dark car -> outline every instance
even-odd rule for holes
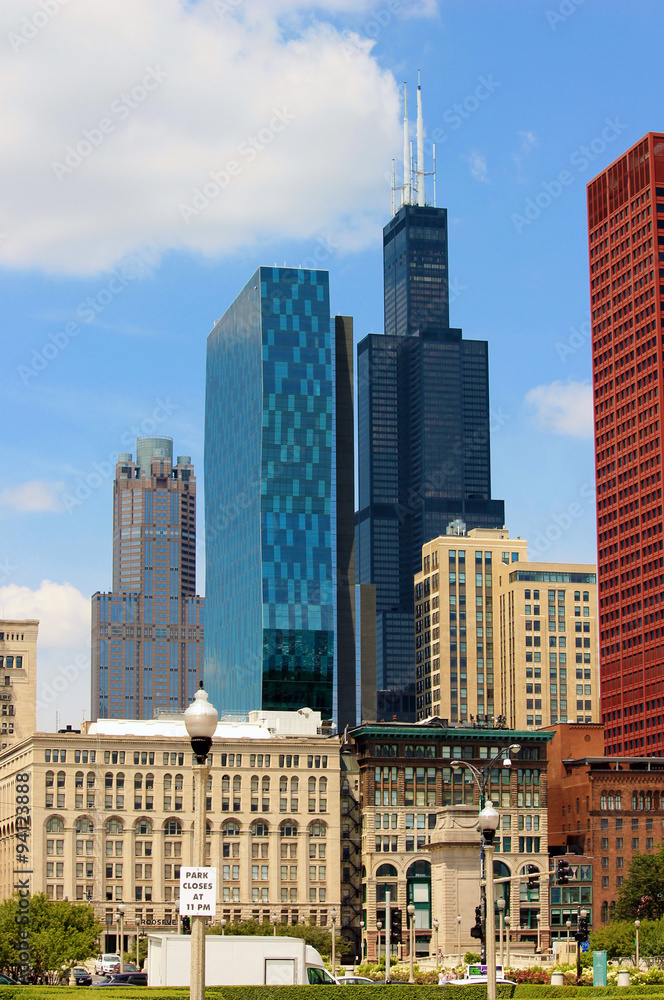
[[[0,974],[0,985],[19,985],[18,981],[15,980],[3,974]]]
[[[106,976],[99,982],[95,984],[95,987],[114,986],[147,986],[147,973],[137,972],[127,972],[123,973],[113,973]]]
[[[76,985],[91,985],[92,981],[92,976],[84,967],[76,967],[72,969],[72,974],[74,977]]]

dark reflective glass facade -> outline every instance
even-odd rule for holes
[[[447,210],[404,205],[384,229],[385,335],[369,335],[358,345],[358,511],[356,515],[356,581],[376,586],[378,718],[414,721],[416,708],[413,627],[413,574],[420,568],[422,543],[444,533],[453,520],[462,519],[468,528],[504,526],[504,502],[491,499],[489,421],[488,350],[487,342],[463,340],[461,330],[449,328],[447,236]]]
[[[208,337],[205,440],[206,574],[207,613],[205,678],[212,702],[223,712],[244,712],[254,709],[296,710],[307,705],[331,719],[334,711],[336,592],[336,547],[334,339],[331,330],[327,272],[278,268],[259,268]]]

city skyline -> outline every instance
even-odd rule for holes
[[[227,12],[236,33],[229,32],[212,3],[163,9],[143,0],[141,29],[129,37],[136,8],[65,8],[33,34],[7,8],[1,15],[18,83],[7,111],[27,126],[19,136],[9,123],[8,190],[0,246],[6,325],[0,390],[14,430],[3,442],[5,476],[0,496],[2,527],[0,599],[8,617],[40,618],[40,723],[79,722],[88,700],[90,592],[111,586],[106,539],[115,458],[137,435],[168,434],[202,467],[204,331],[256,265],[278,261],[330,269],[331,311],[353,316],[356,340],[382,329],[380,230],[389,217],[391,159],[401,156],[402,82],[422,70],[427,155],[432,139],[438,146],[438,201],[450,211],[450,323],[490,345],[493,491],[506,501],[510,532],[530,538],[532,559],[595,561],[585,183],[659,122],[654,56],[660,9],[648,2],[633,10],[622,3],[583,4],[566,14],[555,4],[517,2],[503,5],[408,3],[386,21],[379,3],[252,4]],[[613,61],[636,39],[644,56],[627,80],[612,72]],[[89,64],[80,65],[80,37],[99,38]],[[253,31],[255,59],[241,63],[245,33]],[[230,75],[214,82],[205,75],[212,62]],[[57,87],[39,82],[56,61]],[[201,57],[207,45],[223,53],[223,60]]]

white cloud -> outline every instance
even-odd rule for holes
[[[488,172],[486,157],[476,150],[472,150],[467,159],[472,177],[483,183],[489,183]]]
[[[0,261],[8,267],[86,274],[109,268],[135,252],[161,253],[174,247],[216,256],[276,238],[312,239],[324,232],[345,250],[372,239],[389,203],[388,167],[400,141],[398,88],[392,74],[382,70],[371,53],[374,36],[398,29],[401,17],[436,15],[435,0],[412,0],[395,15],[377,0],[324,0],[315,6],[319,17],[352,12],[355,35],[314,19],[304,0],[203,0],[193,5],[180,0],[92,0],[64,5],[42,28],[26,32],[26,5],[15,0],[0,5],[0,32],[10,48],[0,70],[0,85],[6,96],[0,111],[0,150],[3,161],[3,231],[8,235],[0,247]],[[182,205],[196,209],[185,222]]]
[[[538,386],[530,390],[525,396],[525,404],[533,413],[540,428],[559,434],[582,438],[593,437],[593,406],[592,387],[589,383],[555,381],[552,383]]]
[[[41,480],[33,480],[22,484],[4,487],[0,492],[0,506],[10,507],[21,513],[56,511],[61,513],[64,509],[60,499],[64,485],[63,481],[49,482]]]
[[[525,162],[530,155],[534,147],[538,144],[538,140],[534,133],[530,131],[519,131],[517,134],[519,142],[519,146],[518,151],[512,154],[512,159],[517,168],[517,180],[521,183],[525,183],[527,179],[524,170]]]
[[[0,588],[0,616],[4,618],[39,619],[37,658],[37,695],[38,727],[53,730],[55,726],[55,713],[58,712],[60,724],[78,725],[83,715],[90,718],[90,633],[91,621],[90,600],[71,584],[43,580],[38,589],[12,584]]]

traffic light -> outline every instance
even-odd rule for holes
[[[186,915],[182,917],[181,925],[183,934],[187,935],[191,935],[191,922],[190,917]]]
[[[539,888],[539,869],[533,864],[527,866],[528,879],[527,884],[528,890],[535,890]]]
[[[572,876],[572,871],[571,866],[566,859],[558,859],[556,863],[556,883],[559,885],[563,885],[568,883]]]
[[[391,931],[390,938],[392,944],[400,944],[402,940],[402,911],[399,909],[393,909],[391,912]]]
[[[470,936],[483,941],[482,913],[482,909],[479,904],[475,909],[475,924],[471,929]]]
[[[588,940],[588,914],[584,915],[580,914],[578,918],[578,927],[576,935],[577,942],[583,942]]]

